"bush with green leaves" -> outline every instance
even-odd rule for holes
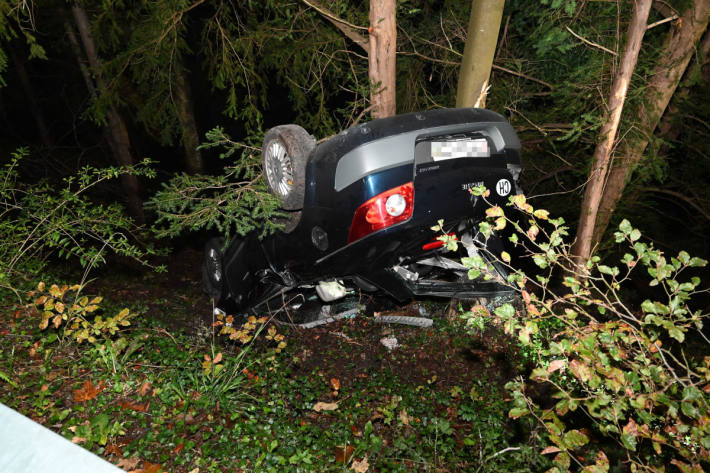
[[[107,252],[133,259],[147,265],[146,258],[155,252],[150,246],[140,245],[136,237],[139,230],[118,204],[100,205],[89,197],[88,193],[101,184],[128,173],[149,177],[155,175],[148,160],[132,167],[110,167],[101,169],[90,166],[83,167],[76,173],[54,184],[46,181],[31,183],[23,182],[20,178],[20,167],[23,159],[28,153],[26,149],[19,149],[0,170],[0,238],[3,243],[0,247],[0,287],[13,290],[20,297],[16,289],[21,281],[33,276],[47,266],[50,256],[76,259],[87,271],[104,263]]]
[[[571,256],[567,228],[562,219],[550,219],[546,210],[535,210],[522,194],[511,197],[508,210],[495,205],[487,210],[487,220],[479,226],[484,235],[512,226],[511,240],[522,260],[514,262],[506,251],[498,258],[511,272],[504,283],[515,287],[522,294],[521,309],[507,303],[497,308],[489,321],[499,325],[531,352],[534,366],[529,376],[517,378],[506,386],[512,391],[513,405],[508,415],[512,418],[531,416],[545,429],[550,445],[540,453],[554,455],[552,472],[582,471],[591,473],[610,471],[611,466],[634,471],[662,472],[671,464],[683,473],[706,471],[710,464],[710,342],[702,330],[709,313],[697,307],[710,291],[702,286],[698,274],[708,263],[683,251],[672,257],[643,240],[641,232],[624,219],[614,237],[622,250],[619,265],[606,264],[597,256],[579,266]],[[490,278],[501,278],[487,258],[464,258],[474,277],[481,274]],[[538,269],[533,278],[516,268],[523,259],[530,259]],[[640,298],[629,285],[631,279],[649,281]],[[487,190],[480,188],[474,192],[485,197]]]
[[[233,164],[225,167],[223,173],[217,176],[180,174],[172,178],[150,201],[150,208],[156,212],[157,218],[154,230],[159,237],[173,237],[187,231],[193,231],[215,229],[226,237],[235,234],[244,235],[254,230],[259,230],[262,237],[279,228],[277,221],[272,218],[283,215],[279,212],[280,203],[277,198],[268,192],[262,175],[259,143],[261,137],[251,137],[244,143],[234,142],[219,126],[206,134],[208,142],[199,148],[224,148],[219,156],[223,159],[233,159]]]

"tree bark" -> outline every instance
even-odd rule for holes
[[[599,216],[593,233],[592,242],[599,242],[605,231],[622,195],[630,176],[641,160],[650,140],[674,93],[692,57],[696,47],[707,27],[710,19],[710,0],[694,0],[690,8],[685,11],[669,33],[664,49],[649,81],[645,96],[635,116],[639,117],[640,122],[637,127],[637,134],[626,141],[622,147],[623,151],[612,167],[608,177],[606,189],[599,206]]]
[[[370,0],[370,26],[369,49],[369,77],[372,89],[371,94],[371,100],[372,114],[374,118],[383,118],[397,114],[396,113],[396,0]]]
[[[622,112],[632,74],[636,64],[646,28],[652,0],[636,0],[627,33],[627,40],[624,52],[621,58],[621,65],[614,79],[610,93],[608,117],[600,132],[600,141],[596,146],[594,154],[580,214],[579,223],[576,239],[572,249],[572,255],[578,264],[584,264],[592,254],[594,229],[605,184]]]
[[[198,173],[203,171],[203,163],[200,151],[197,148],[200,143],[199,134],[195,120],[194,113],[191,90],[188,77],[185,71],[178,66],[175,83],[175,105],[181,129],[182,143],[184,148],[186,160],[186,168],[190,174]]]
[[[459,74],[456,102],[456,107],[476,107],[485,108],[488,86],[500,28],[505,0],[473,0],[463,56]]]
[[[109,143],[117,163],[122,166],[131,166],[135,163],[130,150],[130,140],[125,123],[117,109],[113,106],[109,106],[107,112]],[[105,88],[100,69],[100,62],[90,28],[88,17],[85,10],[77,5],[73,5],[72,12],[89,63],[95,74],[96,87],[99,91]],[[129,212],[139,224],[144,223],[143,205],[140,196],[140,187],[137,177],[132,174],[121,174],[121,182]]]

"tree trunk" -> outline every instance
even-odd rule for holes
[[[375,119],[396,115],[396,0],[370,0],[370,16],[369,61],[369,78],[372,86],[371,99],[372,115]]]
[[[578,264],[584,264],[591,255],[593,247],[593,235],[600,202],[603,194],[612,153],[625,100],[632,74],[636,64],[642,41],[646,28],[652,0],[637,0],[632,13],[632,17],[627,33],[627,41],[624,52],[621,58],[621,65],[614,79],[610,93],[608,117],[600,132],[600,141],[597,145],[594,154],[580,214],[579,223],[576,240],[572,249],[572,254]]]
[[[463,57],[459,74],[456,102],[456,107],[476,107],[485,108],[486,99],[491,70],[495,53],[502,17],[505,0],[473,0]]]
[[[623,147],[623,152],[610,171],[605,192],[599,207],[599,216],[593,234],[593,242],[599,242],[622,195],[629,178],[641,160],[650,140],[674,93],[695,51],[696,46],[706,29],[710,18],[710,0],[695,0],[691,6],[673,26],[646,90],[645,97],[635,115],[639,118],[636,137],[627,140]]]
[[[200,143],[199,134],[195,119],[189,78],[183,69],[179,68],[176,73],[175,90],[175,105],[181,129],[182,143],[184,148],[186,160],[186,168],[190,174],[198,173],[203,171],[203,163],[200,151],[197,148]]]
[[[42,110],[38,103],[33,87],[23,61],[18,57],[12,48],[9,48],[16,71],[22,87],[26,95],[30,111],[34,119],[41,140],[44,146],[49,149],[53,148],[53,141],[45,122]]]
[[[131,166],[135,163],[130,150],[130,140],[124,120],[114,106],[109,106],[107,111],[109,143],[117,163],[122,166]],[[90,28],[88,17],[85,10],[77,4],[72,7],[72,12],[89,64],[94,71],[96,83],[96,89],[100,90],[104,89],[104,83],[101,77],[100,62]],[[144,216],[142,202],[140,198],[140,187],[137,177],[132,174],[121,174],[121,182],[129,212],[139,224],[144,223]]]

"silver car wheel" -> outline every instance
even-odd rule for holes
[[[293,172],[292,161],[284,145],[279,141],[273,141],[269,146],[266,155],[266,176],[272,189],[276,189],[281,197],[287,196],[292,190],[294,186],[293,179]]]

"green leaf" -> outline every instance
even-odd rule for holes
[[[684,341],[684,337],[685,337],[684,333],[681,329],[681,328],[674,326],[668,330],[669,335],[676,340],[681,343]]]
[[[622,443],[627,450],[635,451],[637,443],[636,438],[635,436],[629,433],[622,433],[621,436]]]
[[[502,318],[511,318],[515,316],[515,309],[510,303],[506,303],[494,309],[495,314]]]
[[[547,268],[548,264],[548,263],[544,255],[540,254],[534,254],[533,256],[533,260],[537,266],[543,269]]]
[[[585,434],[578,430],[571,430],[564,435],[564,442],[567,447],[568,448],[572,449],[580,447],[588,443],[589,439]]]
[[[626,235],[628,235],[633,229],[628,219],[623,219],[619,226],[619,230],[625,234]]]
[[[529,414],[529,409],[520,407],[516,407],[511,409],[508,413],[508,417],[513,419],[517,419],[518,418],[526,415]]]

